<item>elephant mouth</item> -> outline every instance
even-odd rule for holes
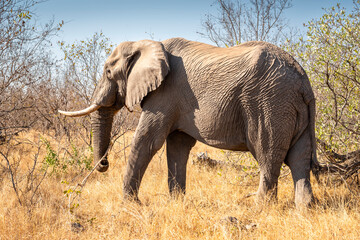
[[[87,115],[99,109],[102,106],[100,106],[96,104],[93,104],[87,108],[77,111],[66,111],[58,110],[58,112],[66,116],[73,117],[78,117]]]

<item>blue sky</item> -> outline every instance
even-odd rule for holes
[[[39,21],[45,22],[53,17],[57,23],[63,20],[66,22],[57,40],[63,40],[69,43],[90,37],[96,32],[102,31],[113,43],[117,44],[123,41],[145,39],[149,39],[151,33],[155,40],[162,40],[173,37],[183,37],[188,39],[210,43],[208,40],[200,36],[197,32],[202,30],[201,22],[205,15],[209,13],[216,13],[216,7],[212,6],[215,0],[102,0],[50,0],[37,6],[35,11]],[[348,9],[352,9],[352,0],[292,0],[293,7],[285,11],[285,16],[289,21],[289,25],[304,31],[303,24],[312,19],[321,17],[324,12],[322,8],[327,8],[333,6],[338,2]]]

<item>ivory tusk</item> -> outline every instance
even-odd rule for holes
[[[87,115],[95,111],[101,107],[101,106],[94,104],[92,104],[92,105],[85,109],[77,111],[68,112],[66,111],[58,110],[58,112],[64,115],[71,117],[78,117],[82,116]]]

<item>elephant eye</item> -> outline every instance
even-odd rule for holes
[[[111,70],[109,68],[107,71],[106,69],[107,78],[111,79],[112,78],[111,74]]]

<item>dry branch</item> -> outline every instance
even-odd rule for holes
[[[4,153],[0,152],[0,153],[5,160],[6,160],[9,171],[11,178],[12,186],[14,191],[15,191],[19,204],[22,205],[22,202],[19,195],[17,187],[16,181],[14,177],[13,169],[10,163],[10,162],[7,157]]]
[[[245,167],[245,166],[225,161],[217,160],[210,158],[207,154],[207,153],[202,152],[197,154],[197,160],[193,162],[193,164],[197,164],[210,167],[210,168],[223,167],[230,167],[240,171],[244,169]]]
[[[321,140],[317,138],[318,149],[323,153],[327,160],[326,162],[320,164],[319,169],[319,173],[328,173],[337,175],[342,176],[345,180],[358,173],[360,169],[360,150],[353,151],[343,155],[335,152],[330,146]]]

